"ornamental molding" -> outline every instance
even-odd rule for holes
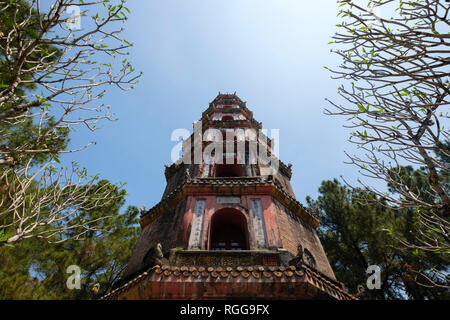
[[[251,177],[241,177],[232,179],[212,178],[194,178],[186,181],[161,200],[159,203],[147,211],[142,212],[140,222],[141,227],[143,228],[165,213],[175,208],[182,200],[188,196],[230,196],[239,197],[242,195],[269,195],[277,200],[289,210],[315,229],[319,223],[318,218],[308,211],[301,203],[281,189],[282,188],[274,184],[272,179],[257,178]]]

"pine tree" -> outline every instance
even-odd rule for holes
[[[399,245],[398,240],[412,237],[411,232],[416,226],[417,215],[414,211],[410,212],[397,211],[383,204],[382,200],[375,202],[371,201],[375,195],[360,189],[350,189],[342,185],[335,179],[331,181],[323,181],[319,189],[320,194],[316,200],[307,197],[307,202],[310,209],[317,212],[320,218],[318,233],[328,257],[338,279],[344,283],[352,293],[357,294],[360,286],[364,287],[364,298],[371,299],[404,299],[408,297],[414,299],[440,299],[449,298],[447,290],[440,288],[427,288],[420,284],[420,275],[427,275],[433,268],[444,271],[449,262],[448,255],[442,254],[438,255],[427,252],[415,253]],[[366,282],[369,275],[365,272],[370,265],[378,265],[381,269],[381,289],[367,290]]]
[[[107,291],[120,276],[130,256],[138,235],[138,218],[139,210],[135,207],[130,206],[121,214],[120,209],[124,203],[125,191],[115,188],[116,200],[108,206],[89,211],[79,212],[77,219],[88,221],[102,215],[108,215],[112,218],[102,220],[100,228],[107,231],[89,231],[79,241],[74,239],[52,244],[48,244],[45,240],[34,238],[9,246],[0,247],[0,299],[90,299],[98,297]],[[67,278],[71,275],[66,271],[69,265],[79,266],[81,270],[81,289],[68,289],[66,285]],[[71,237],[70,230],[60,237]],[[110,184],[106,180],[99,184]]]

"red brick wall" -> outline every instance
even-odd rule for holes
[[[183,225],[182,229],[184,233],[184,238],[187,244],[189,237],[195,203],[195,199],[206,199],[204,222],[203,220],[202,249],[208,249],[210,226],[211,219],[214,213],[223,208],[234,208],[241,212],[245,217],[247,221],[249,240],[249,245],[250,249],[256,249],[255,244],[252,220],[250,217],[251,213],[251,199],[257,198],[261,199],[267,235],[268,247],[281,247],[282,245],[277,225],[276,215],[273,206],[271,196],[263,196],[254,195],[250,196],[241,196],[241,204],[224,204],[216,203],[216,196],[203,196],[193,197],[189,196],[187,200],[186,211],[183,221]]]
[[[297,248],[299,243],[312,254],[316,262],[316,269],[334,280],[335,278],[333,271],[329,263],[320,241],[315,230],[304,222],[298,217],[292,214],[281,204],[278,201],[274,200],[274,206],[277,213],[277,223],[281,237],[281,241],[284,248],[296,256],[297,252]]]
[[[149,249],[156,246],[158,242],[161,243],[165,255],[170,249],[185,245],[184,244],[182,225],[182,221],[185,209],[186,201],[184,200],[179,203],[177,207],[165,213],[149,224],[143,229],[140,237],[134,249],[130,260],[124,273],[124,278],[138,271],[142,268],[143,259]]]

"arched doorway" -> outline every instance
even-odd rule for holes
[[[229,115],[225,115],[224,117],[223,115],[221,120],[234,120],[234,116]]]
[[[248,231],[246,218],[244,216],[239,210],[231,208],[225,208],[218,211],[212,216],[211,221],[209,249],[212,250],[248,250]]]

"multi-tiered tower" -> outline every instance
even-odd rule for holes
[[[103,299],[219,299],[223,298],[292,299],[319,298],[342,299],[353,299],[336,280],[315,230],[318,224],[317,218],[296,200],[290,182],[292,173],[291,166],[278,161],[273,152],[273,142],[260,132],[262,128],[244,102],[234,94],[219,94],[202,114],[201,121],[194,124],[194,132],[183,144],[183,155],[177,162],[165,168],[167,185],[160,202],[149,210],[143,210],[140,221],[142,233],[120,283]],[[271,161],[261,162],[261,154]]]

